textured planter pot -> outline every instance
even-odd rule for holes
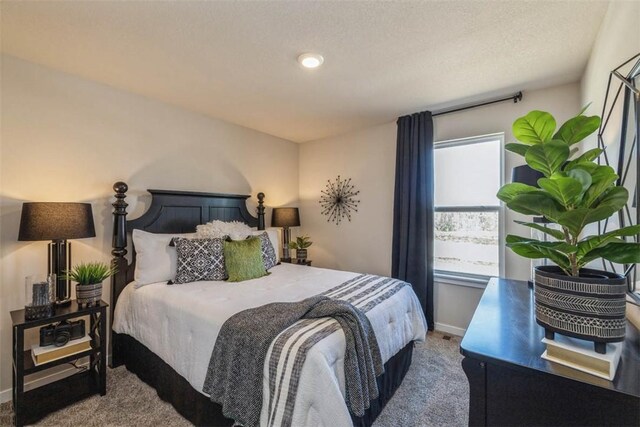
[[[76,287],[76,297],[78,305],[85,305],[90,306],[96,304],[101,300],[102,292],[102,283],[98,283],[94,284],[85,285],[77,284]]]
[[[307,249],[297,249],[296,252],[296,259],[298,260],[302,260],[302,261],[306,260],[307,256]]]
[[[566,276],[558,266],[540,266],[535,268],[535,300],[536,320],[545,330],[545,336],[552,340],[555,332],[565,335],[594,342],[596,352],[604,354],[606,350],[606,343],[624,341],[626,320],[625,315],[626,279],[620,275],[603,271],[587,269],[580,270],[581,277]]]

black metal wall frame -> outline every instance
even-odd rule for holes
[[[604,150],[603,155],[599,161],[604,160],[605,164],[614,168],[619,177],[616,184],[627,188],[631,188],[629,200],[622,210],[618,212],[619,227],[640,223],[640,211],[637,206],[638,196],[638,183],[640,176],[640,156],[638,148],[638,140],[640,132],[640,52],[610,72],[601,116],[602,122],[598,132],[598,147]],[[612,165],[612,161],[607,153],[604,134],[609,126],[614,126],[610,121],[614,112],[619,106],[622,101],[622,121],[620,125],[620,136],[617,163]],[[626,275],[629,293],[640,303],[640,297],[636,292],[636,283],[638,279],[638,265],[619,265],[603,260],[603,268]],[[608,219],[598,224],[598,232],[603,234],[613,227]],[[640,235],[624,238],[629,241],[640,242]],[[609,95],[615,87],[615,94],[611,100]],[[635,165],[635,174],[631,169],[631,165]]]

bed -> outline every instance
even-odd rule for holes
[[[203,281],[174,286],[162,281],[136,288],[134,278],[137,251],[132,250],[131,263],[126,259],[128,240],[134,229],[153,233],[176,234],[194,232],[197,225],[213,220],[240,221],[259,230],[265,230],[265,194],[258,193],[257,218],[245,207],[249,196],[160,190],[150,190],[152,201],[147,211],[139,218],[127,222],[126,183],[115,183],[114,219],[112,252],[118,272],[112,279],[111,297],[112,341],[112,367],[124,365],[158,392],[159,397],[169,402],[187,419],[197,425],[230,426],[235,422],[223,416],[221,405],[211,401],[201,388],[217,334],[225,320],[236,312],[275,301],[296,301],[318,294],[349,295],[352,289],[376,288],[375,296],[351,300],[365,311],[377,336],[385,371],[377,380],[379,395],[362,417],[350,414],[344,401],[344,373],[341,368],[344,355],[345,338],[340,328],[330,329],[308,350],[304,364],[285,382],[279,370],[287,371],[287,366],[278,366],[276,350],[270,348],[264,368],[261,425],[341,425],[370,426],[401,383],[411,363],[414,342],[425,338],[426,324],[419,303],[410,286],[389,278],[282,263],[272,268],[269,276],[237,283]],[[280,378],[277,387],[273,388],[274,378]]]

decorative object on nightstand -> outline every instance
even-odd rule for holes
[[[48,247],[48,273],[55,275],[55,292],[56,304],[62,305],[70,303],[70,285],[68,280],[63,276],[63,272],[68,271],[71,264],[71,245],[66,240],[95,237],[95,231],[91,204],[85,203],[34,202],[30,203],[23,203],[18,241],[33,241],[52,240]]]
[[[57,307],[53,317],[46,319],[31,320],[25,319],[25,309],[11,311],[13,338],[12,348],[13,362],[13,407],[16,427],[34,423],[48,414],[95,394],[106,395],[107,337],[107,312],[108,304],[101,300],[92,307],[82,308],[73,299],[69,305]],[[61,365],[73,363],[88,356],[88,364],[72,375],[30,390],[25,391],[25,377]],[[57,336],[64,339],[74,337],[78,338],[68,342],[67,346],[34,346],[25,350],[25,330],[46,326],[52,322],[57,323],[41,330],[45,345]],[[79,337],[80,333],[84,334],[84,322],[81,317],[90,317],[86,337]]]
[[[72,270],[66,273],[66,279],[77,282],[76,289],[76,296],[78,304],[81,308],[84,305],[90,306],[100,301],[102,294],[102,282],[116,273],[116,268],[105,263],[97,262],[90,262],[76,265]]]
[[[628,198],[628,189],[616,185],[619,177],[611,167],[599,164],[595,161],[603,152],[603,148],[594,148],[571,158],[576,150],[573,146],[597,130],[601,124],[598,116],[584,117],[583,112],[569,120],[556,131],[556,121],[550,113],[534,110],[513,122],[513,134],[521,143],[506,144],[505,148],[524,157],[529,167],[542,173],[544,177],[537,180],[539,188],[520,183],[505,184],[496,195],[512,210],[525,215],[543,216],[552,224],[559,226],[560,231],[542,223],[515,221],[550,236],[548,242],[509,234],[506,239],[507,245],[517,254],[527,258],[547,258],[557,265],[539,266],[535,268],[535,298],[536,320],[544,328],[546,339],[553,339],[556,333],[592,341],[596,352],[605,354],[607,343],[623,341],[625,336],[625,300],[628,278],[617,273],[584,268],[588,263],[601,259],[611,263],[632,264],[640,262],[640,243],[625,241],[625,237],[640,234],[640,225],[627,226],[609,232],[584,235],[586,225],[606,220],[624,208]]]
[[[310,237],[306,236],[298,236],[296,240],[289,243],[289,248],[296,250],[296,259],[304,262],[307,257],[307,248],[311,246],[314,243],[310,241]]]
[[[319,202],[322,208],[322,214],[328,217],[327,222],[333,222],[338,226],[345,217],[351,222],[351,215],[352,211],[357,212],[360,200],[354,198],[360,193],[351,182],[351,177],[343,181],[339,174],[334,183],[328,180],[325,189],[321,191],[322,195]]]
[[[287,261],[290,260],[289,246],[290,236],[290,232],[289,228],[300,226],[300,217],[298,208],[292,207],[281,207],[277,208],[273,208],[271,227],[283,227],[283,260]]]
[[[54,312],[55,292],[54,293],[55,280],[55,276],[51,274],[47,275],[39,275],[27,276],[25,279],[25,319],[31,320],[47,318],[53,316]]]
[[[591,342],[565,336],[560,334],[552,340],[543,337],[542,341],[546,346],[546,351],[542,354],[542,358],[603,378],[609,381],[613,380],[621,357],[623,344],[620,342],[607,344],[608,348],[606,354],[601,354],[594,351]]]

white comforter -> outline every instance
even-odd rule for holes
[[[355,273],[286,264],[273,267],[270,276],[238,283],[218,282],[198,282],[170,286],[163,282],[136,288],[134,282],[124,289],[116,305],[113,328],[115,332],[130,335],[159,356],[196,389],[201,392],[215,341],[221,327],[228,318],[239,311],[277,301],[297,301],[321,293],[357,276]],[[344,384],[343,359],[345,351],[345,339],[342,331],[338,330],[314,345],[308,353],[300,375],[292,418],[292,426],[350,426],[351,420],[344,398]],[[426,322],[416,295],[410,287],[405,287],[366,313],[375,331],[384,363],[412,340],[423,341],[426,333]],[[268,425],[267,404],[263,404],[261,425]],[[268,391],[269,368],[265,362],[265,391]]]

